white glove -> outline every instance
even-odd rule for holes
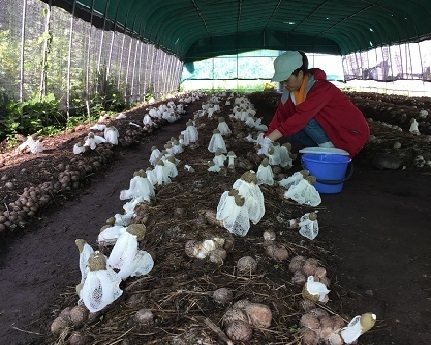
[[[260,148],[257,153],[260,155],[261,154],[268,155],[268,152],[269,148],[273,146],[273,141],[267,137],[265,137],[260,143]]]

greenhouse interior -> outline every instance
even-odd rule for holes
[[[0,0],[0,269],[1,275],[0,344],[30,345],[151,345],[283,344],[288,345],[411,345],[430,344],[431,304],[429,242],[431,187],[431,1],[427,0],[41,0]],[[302,59],[284,78],[275,78],[285,56]]]

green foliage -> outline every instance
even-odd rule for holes
[[[20,133],[26,135],[29,133],[34,133],[41,130],[44,126],[59,125],[65,121],[62,117],[58,109],[59,102],[55,98],[54,94],[51,93],[41,98],[40,102],[36,96],[27,102],[12,102],[9,106],[9,118],[15,121],[19,124],[15,129]]]

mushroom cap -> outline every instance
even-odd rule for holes
[[[317,219],[317,213],[315,212],[311,212],[310,214],[309,212],[308,218],[313,221]]]
[[[368,312],[361,315],[360,324],[361,322],[361,334],[365,333],[367,331],[372,328],[375,324],[376,320],[376,315],[370,312]]]
[[[251,170],[250,170],[246,172],[241,176],[241,179],[245,181],[245,182],[252,183],[256,184],[257,182],[257,178],[255,172]]]
[[[214,129],[213,132],[213,134],[220,134],[220,131],[218,129]]]
[[[80,253],[82,253],[84,247],[87,242],[83,239],[75,239],[75,243],[78,248]]]
[[[304,169],[305,170],[301,170],[300,172],[303,176],[304,178],[308,176],[309,176],[310,172],[309,171]]]
[[[103,254],[98,251],[94,251],[96,252],[91,253],[88,260],[87,266],[88,266],[90,271],[92,272],[100,270],[105,270],[106,268],[106,258]]]
[[[127,226],[126,231],[131,234],[136,236],[137,240],[140,241],[145,237],[146,231],[146,226],[143,224],[131,224]]]
[[[236,205],[241,207],[244,206],[245,202],[245,198],[239,194],[238,194],[236,195],[235,196],[235,201]]]
[[[157,146],[152,146],[151,149],[151,151],[153,151],[158,149]]]
[[[172,147],[172,143],[173,142],[169,141],[165,144],[164,143],[164,148],[167,149],[173,148]]]
[[[309,181],[307,182],[310,183],[312,185],[314,185],[316,181],[316,177],[312,176],[308,176],[304,178],[306,179],[305,180]]]
[[[228,151],[227,156],[230,157],[235,157],[233,158],[237,157],[235,153],[233,152],[235,151]]]
[[[269,164],[269,160],[267,157],[265,158],[261,161],[261,165],[265,167],[267,167]]]
[[[239,194],[239,191],[236,189],[231,189],[228,193],[229,196],[235,196]]]
[[[219,123],[225,122],[225,121],[224,117],[219,117],[218,120]]]
[[[176,157],[173,155],[171,155],[167,157],[166,160],[172,163],[175,163],[176,161]]]

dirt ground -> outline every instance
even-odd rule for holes
[[[204,321],[206,317],[222,328],[220,321],[228,306],[215,304],[209,295],[217,288],[228,287],[234,291],[234,302],[244,298],[270,306],[273,314],[272,326],[266,330],[254,330],[250,344],[302,344],[298,321],[304,312],[300,306],[302,288],[291,283],[292,274],[287,267],[290,259],[298,254],[315,258],[327,269],[330,280],[330,302],[318,306],[349,321],[354,316],[370,311],[377,315],[376,326],[359,338],[359,345],[415,345],[431,343],[431,260],[429,256],[431,188],[429,170],[407,166],[396,169],[376,169],[372,163],[377,153],[386,153],[396,139],[405,147],[413,142],[416,148],[409,151],[429,150],[428,142],[408,134],[394,133],[376,122],[378,114],[377,110],[370,125],[373,134],[382,139],[379,143],[370,143],[353,161],[354,172],[339,194],[322,194],[322,203],[314,209],[282,198],[278,187],[261,187],[265,196],[266,214],[243,238],[234,237],[235,245],[221,266],[201,260],[188,258],[184,253],[184,243],[190,239],[202,239],[218,236],[229,238],[226,230],[215,226],[202,217],[202,211],[214,209],[223,191],[230,189],[234,181],[247,171],[247,162],[257,167],[252,155],[248,154],[252,146],[233,136],[228,141],[231,148],[248,159],[232,173],[228,171],[225,175],[208,172],[205,162],[212,158],[206,147],[215,122],[200,122],[199,144],[180,155],[179,176],[170,184],[158,189],[154,204],[141,210],[139,221],[146,214],[147,235],[140,247],[151,252],[155,258],[155,266],[148,276],[129,279],[122,284],[124,292],[120,300],[79,330],[90,338],[89,344],[217,344],[223,343]],[[50,329],[52,322],[65,307],[76,305],[75,285],[80,281],[79,256],[74,240],[81,237],[97,249],[97,234],[108,218],[122,211],[123,202],[118,197],[121,190],[126,189],[134,172],[149,167],[149,156],[153,145],[160,147],[184,130],[187,122],[205,98],[187,106],[187,113],[174,124],[163,123],[153,132],[131,133],[130,129],[121,128],[131,139],[118,147],[90,153],[88,160],[95,168],[87,172],[74,187],[57,190],[50,202],[38,209],[35,217],[15,227],[3,228],[0,264],[2,304],[0,308],[0,344],[68,344],[67,335],[61,339],[52,335]],[[10,203],[23,193],[23,188],[54,180],[74,157],[71,153],[71,146],[89,132],[89,126],[83,126],[73,131],[46,140],[46,151],[36,156],[4,154],[1,167],[3,212],[12,211]],[[319,234],[315,240],[309,241],[285,225],[290,220],[312,210],[318,210]],[[288,249],[290,256],[287,261],[276,262],[268,258],[263,247],[263,232],[270,228],[276,232],[278,241]],[[258,263],[258,271],[248,276],[239,276],[235,271],[236,260],[245,255],[252,255]],[[143,307],[151,309],[155,320],[142,328],[130,322],[135,312]],[[273,113],[274,103],[265,97],[252,101],[265,123]],[[145,110],[139,108],[126,115],[137,124]],[[288,175],[301,169],[299,158],[292,169],[283,172]],[[189,163],[195,167],[195,173],[187,173],[183,166]],[[13,182],[14,188],[5,188],[4,183]],[[401,157],[402,164],[408,161],[404,153]],[[225,108],[223,115],[227,118],[229,111]],[[239,125],[237,132],[247,131]]]

